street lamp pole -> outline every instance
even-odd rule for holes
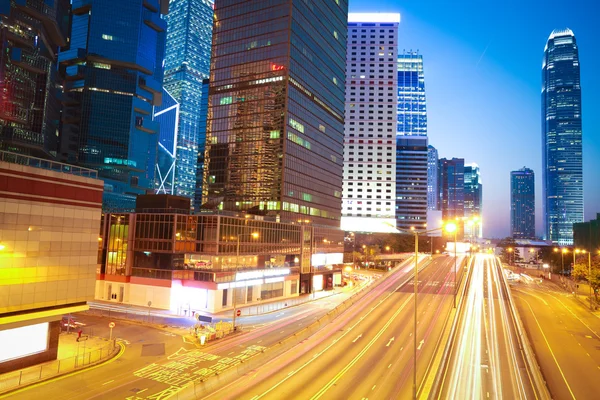
[[[454,233],[454,297],[453,308],[456,308],[457,304],[457,230],[455,230]]]
[[[413,336],[414,342],[414,355],[413,359],[414,363],[413,368],[414,368],[413,379],[413,399],[417,400],[417,328],[418,306],[417,300],[418,286],[419,281],[418,280],[418,233],[415,229],[414,233],[415,241],[415,263],[414,286],[414,295],[415,299],[414,316],[414,332]]]

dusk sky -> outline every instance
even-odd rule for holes
[[[469,0],[429,0],[409,1],[387,0],[350,0],[350,12],[398,12],[402,15],[399,30],[399,50],[419,50],[424,60],[429,142],[438,149],[440,158],[461,157],[468,163],[474,162],[480,165],[483,183],[484,237],[504,237],[510,235],[510,171],[526,166],[534,170],[536,175],[536,233],[542,235],[541,84],[543,50],[549,34],[555,29],[568,27],[574,32],[578,44],[581,68],[585,221],[594,218],[600,210],[600,81],[600,46],[597,41],[600,34],[600,2],[596,0],[504,0],[500,2]]]

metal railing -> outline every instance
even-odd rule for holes
[[[28,367],[15,371],[0,375],[0,394],[17,389],[37,382],[46,380],[73,371],[80,369],[113,357],[121,347],[116,345],[116,340],[110,340],[103,347],[92,349],[86,349],[84,345],[75,356],[43,363],[35,366]],[[86,342],[82,341],[83,345]]]
[[[33,167],[48,170],[97,179],[98,177],[98,172],[92,169],[80,167],[45,159],[4,151],[0,151],[0,161]]]

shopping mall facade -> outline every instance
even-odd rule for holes
[[[187,200],[167,195],[139,196],[135,213],[103,213],[99,239],[99,265],[96,284],[96,299],[120,303],[170,310],[182,315],[198,312],[214,313],[250,304],[257,304],[274,299],[288,298],[322,290],[330,290],[342,284],[343,232],[337,228],[313,226],[308,219],[286,224],[267,217],[247,214],[191,214]]]

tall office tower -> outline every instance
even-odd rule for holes
[[[61,154],[68,162],[97,170],[99,178],[104,179],[103,209],[108,210],[125,210],[134,208],[136,196],[153,189],[159,128],[157,122],[153,120],[153,106],[159,106],[162,101],[163,64],[166,32],[166,22],[160,17],[168,12],[168,0],[132,0],[118,3],[118,12],[115,12],[115,2],[110,0],[73,0],[72,38],[69,50],[59,54],[60,67],[66,74],[62,120]]]
[[[465,227],[465,236],[472,239],[482,237],[482,222],[481,218],[483,210],[482,183],[480,169],[477,164],[473,163],[464,166],[464,217],[470,220]]]
[[[438,152],[436,148],[428,144],[428,152],[427,175],[428,181],[427,188],[427,192],[428,210],[439,210],[439,185],[438,181],[439,175],[439,161]]]
[[[440,202],[443,220],[446,221],[464,217],[464,159],[456,158],[449,159],[443,158],[439,160],[440,168],[439,166],[440,176],[439,180],[440,188]],[[459,224],[459,231],[458,235],[461,240],[464,233],[463,224]]]
[[[169,12],[164,18],[167,22],[167,43],[165,61],[164,87],[170,92],[180,105],[177,139],[177,147],[175,169],[175,190],[173,194],[194,199],[196,190],[196,178],[198,153],[204,151],[205,137],[200,134],[200,110],[203,94],[201,82],[209,77],[213,20],[213,0],[170,0]]]
[[[542,84],[542,137],[544,228],[545,239],[561,245],[571,245],[573,241],[573,223],[583,222],[584,213],[583,194],[582,146],[582,115],[579,56],[575,36],[569,28],[562,30],[554,30],[549,37],[544,52]]]
[[[163,87],[162,100],[162,105],[153,108],[153,120],[159,123],[159,132],[154,187],[156,194],[173,194],[175,189],[175,173],[177,146],[177,136],[180,108],[179,104],[167,90]]]
[[[396,227],[395,216],[395,189],[396,165],[395,154],[396,95],[397,85],[396,62],[400,14],[350,14],[349,16],[347,44],[346,69],[346,90],[344,144],[344,171],[342,213],[342,229],[347,231],[394,232]]]
[[[213,36],[203,191],[203,208],[246,212],[277,217],[282,221],[308,221],[312,223],[339,227],[341,211],[345,74],[347,1],[308,2],[301,0],[223,0],[215,3],[215,22]]]
[[[62,77],[57,70],[57,55],[59,48],[64,48],[69,44],[70,28],[70,0],[42,1],[13,1],[3,0],[0,5],[0,150],[44,158],[55,158],[58,150],[58,138],[60,115],[60,88],[62,84]]]
[[[524,167],[522,169],[511,172],[511,234],[512,238],[531,239],[535,238],[535,180],[534,171],[528,168]]]
[[[398,229],[409,230],[413,227],[420,230],[425,229],[427,225],[428,187],[428,158],[427,121],[425,87],[423,64],[423,57],[415,52],[410,51],[398,56],[397,63],[398,87],[397,97],[398,101],[397,108],[396,165],[396,222]]]
[[[209,79],[204,79],[202,83],[202,95],[199,113],[199,119],[198,138],[199,136],[198,146],[196,182],[194,205],[196,210],[202,206],[202,199],[203,177],[205,154],[206,135],[208,110],[209,86]]]

